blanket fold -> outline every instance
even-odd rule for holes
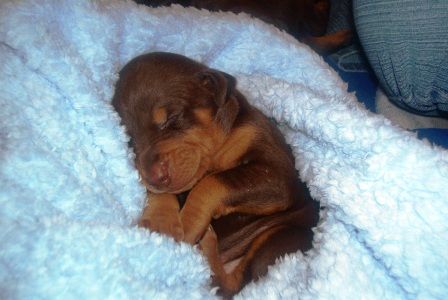
[[[216,297],[216,289],[210,287],[210,270],[197,249],[135,226],[146,200],[145,190],[134,167],[132,151],[127,148],[128,137],[110,103],[119,69],[132,58],[149,51],[167,51],[182,54],[236,76],[239,88],[251,103],[276,120],[292,148],[301,177],[310,188],[313,197],[322,204],[321,219],[315,230],[314,248],[305,254],[297,253],[284,257],[271,267],[266,277],[245,287],[236,299],[443,299],[448,293],[448,152],[416,139],[415,135],[393,126],[387,120],[364,109],[333,70],[313,51],[278,29],[243,14],[215,13],[176,6],[155,9],[137,5],[129,1],[88,1],[25,0],[21,1],[1,1],[0,13],[0,299],[207,299]]]

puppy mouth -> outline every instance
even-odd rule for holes
[[[202,176],[201,173],[201,155],[195,151],[188,149],[179,149],[168,154],[163,158],[163,162],[157,162],[154,164],[163,164],[163,176],[159,175],[157,182],[150,180],[151,176],[145,175],[142,176],[142,180],[149,192],[156,193],[166,193],[177,194],[192,189]],[[145,174],[151,174],[151,170],[146,170]],[[155,167],[149,166],[150,169]]]
[[[184,185],[175,186],[163,187],[157,187],[147,182],[147,180],[143,179],[143,183],[148,191],[152,193],[159,194],[164,193],[175,194],[179,194],[183,192],[191,190],[194,186],[199,180],[200,179],[194,179],[190,182]]]

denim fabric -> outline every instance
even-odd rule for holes
[[[442,115],[446,116],[448,112],[448,0],[353,0],[354,21],[363,48],[371,65],[390,100],[401,107],[416,113],[433,116]]]

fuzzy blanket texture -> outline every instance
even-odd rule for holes
[[[322,206],[321,220],[315,231],[314,248],[304,255],[297,253],[280,259],[264,278],[245,287],[237,297],[241,299],[446,299],[448,289],[448,152],[416,139],[415,135],[393,126],[384,118],[366,111],[332,69],[315,53],[286,34],[249,16],[201,11],[177,6],[153,9],[137,5],[129,1],[107,0],[88,1],[31,0],[27,1],[0,1],[0,299],[209,299],[217,297],[209,279],[209,268],[197,249],[135,226],[144,205],[145,192],[133,164],[133,153],[127,146],[127,137],[110,103],[118,71],[133,57],[149,51],[168,51],[183,54],[236,76],[239,88],[251,102],[278,122],[293,150],[300,175]]]

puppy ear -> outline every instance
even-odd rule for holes
[[[235,95],[236,79],[232,76],[226,73],[212,69],[208,69],[208,70],[198,73],[198,77],[201,82],[201,84],[213,93],[215,102],[218,108],[215,117],[216,122],[220,124],[225,133],[229,133],[239,112],[239,104]]]
[[[235,88],[236,84],[236,79],[232,76],[224,72],[212,69],[208,69],[208,70],[200,72],[197,75],[200,81],[201,85],[207,89],[214,94],[214,99],[218,107],[223,106],[232,94]]]

